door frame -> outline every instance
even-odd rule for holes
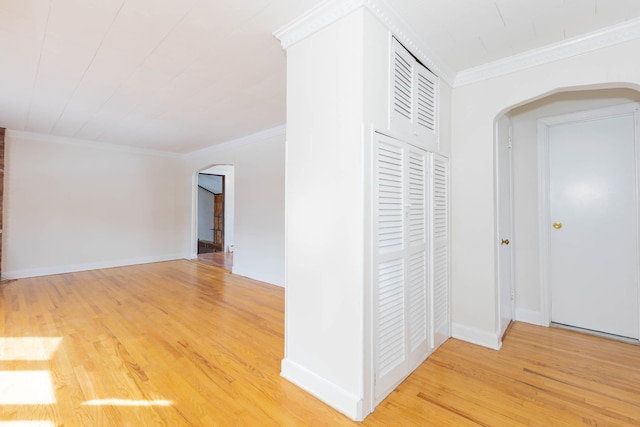
[[[636,208],[638,214],[636,218],[636,250],[640,255],[640,193],[640,183],[638,179],[640,172],[640,125],[638,111],[640,107],[640,103],[630,102],[630,103],[549,117],[539,119],[537,124],[538,130],[538,159],[539,217],[539,227],[540,285],[540,302],[541,324],[545,326],[550,326],[551,320],[552,291],[551,286],[550,256],[551,226],[552,221],[550,210],[549,127],[558,125],[574,123],[619,116],[633,115],[635,124],[636,186]],[[636,264],[636,269],[640,278],[640,259]],[[640,307],[640,297],[637,305]],[[640,288],[640,282],[636,285]]]
[[[512,129],[512,125],[510,120],[507,116],[503,114],[495,121],[494,126],[495,143],[494,144],[494,162],[495,166],[494,173],[495,214],[494,219],[495,249],[496,299],[496,320],[498,339],[501,341],[509,325],[502,325],[503,301],[503,294],[506,290],[504,284],[501,279],[501,270],[502,260],[500,255],[501,249],[501,239],[505,237],[501,232],[500,225],[502,218],[500,214],[500,208],[505,202],[500,196],[500,181],[509,180],[509,216],[508,237],[511,241],[509,247],[511,254],[509,262],[510,278],[509,286],[511,321],[515,321],[515,264],[514,260],[515,252],[513,248],[514,232],[514,202],[513,174]],[[502,159],[499,153],[500,149],[500,144],[506,141],[509,147],[509,169],[508,176],[502,176],[500,169]],[[501,131],[501,120],[507,120],[507,134]]]
[[[198,177],[199,173],[208,173],[225,176],[225,207],[224,211],[225,231],[224,241],[226,246],[224,252],[233,252],[234,238],[235,214],[235,168],[233,164],[214,164],[192,172],[192,182],[191,186],[192,190],[191,201],[191,228],[189,233],[190,259],[196,259],[198,255],[197,253],[198,237]]]

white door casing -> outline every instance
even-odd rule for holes
[[[540,120],[542,181],[541,205],[544,209],[541,219],[542,299],[543,314],[547,323],[555,322],[637,339],[640,327],[639,313],[638,251],[637,108],[637,103]]]
[[[496,121],[495,133],[496,137],[496,184],[496,251],[498,288],[498,335],[502,338],[513,318],[514,308],[513,250],[514,244],[513,233],[512,176],[512,146],[511,123],[507,116],[503,116]]]

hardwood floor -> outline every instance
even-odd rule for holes
[[[284,289],[226,273],[219,269],[186,261],[169,262],[18,280],[2,284],[0,303],[0,422],[41,421],[43,425],[88,426],[212,426],[221,425],[280,426],[341,426],[358,425],[278,376],[283,355]],[[442,346],[361,424],[368,426],[555,426],[617,426],[640,425],[640,347],[559,329],[550,329],[515,323],[499,352],[452,339]]]
[[[233,252],[212,252],[208,253],[203,253],[198,255],[195,261],[216,267],[221,268],[229,272],[231,272],[233,264]]]

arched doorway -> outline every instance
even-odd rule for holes
[[[508,121],[512,136],[512,167],[513,173],[511,183],[513,190],[513,237],[511,241],[513,257],[513,277],[515,296],[515,319],[535,324],[548,325],[551,321],[549,304],[545,302],[548,294],[549,278],[546,277],[548,268],[545,256],[545,243],[541,222],[544,200],[544,183],[541,179],[541,166],[545,153],[541,152],[538,141],[539,135],[538,122],[545,117],[555,116],[640,101],[640,93],[632,88],[617,88],[583,89],[563,90],[511,108],[498,117]],[[505,302],[498,298],[498,306],[502,312]],[[500,177],[496,173],[496,188],[500,187]],[[496,172],[500,169],[499,159],[496,155]],[[498,289],[502,292],[502,284],[498,281]],[[498,136],[496,132],[496,150],[498,146]],[[496,212],[500,209],[497,203]],[[495,276],[499,278],[498,270]]]
[[[194,175],[194,225],[192,235],[192,258],[204,263],[232,271],[234,244],[234,230],[235,180],[233,165],[213,165],[198,171]]]

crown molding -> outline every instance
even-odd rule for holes
[[[286,125],[284,124],[269,129],[245,136],[240,138],[217,144],[201,149],[187,153],[185,158],[189,159],[198,158],[204,155],[221,151],[235,148],[259,142],[274,137],[280,136],[285,137],[286,135]]]
[[[556,61],[565,59],[632,40],[640,38],[640,18],[635,18],[625,22],[540,48],[534,49],[496,61],[459,72],[454,81],[454,88],[501,76]]]
[[[333,23],[364,5],[364,0],[325,0],[289,23],[274,32],[273,35],[281,41],[282,48],[286,50],[289,47],[301,40]]]
[[[17,130],[13,130],[7,129],[7,135],[11,138],[17,138],[39,142],[54,143],[90,148],[95,148],[112,151],[117,151],[135,154],[140,154],[164,157],[179,158],[185,158],[184,154],[172,152],[150,149],[104,142],[67,137]]]
[[[280,40],[282,46],[285,50],[299,41],[320,30],[361,7],[366,8],[415,56],[435,74],[450,85],[453,85],[455,73],[433,52],[421,43],[406,23],[385,0],[326,0],[286,25],[275,31],[273,35]]]

